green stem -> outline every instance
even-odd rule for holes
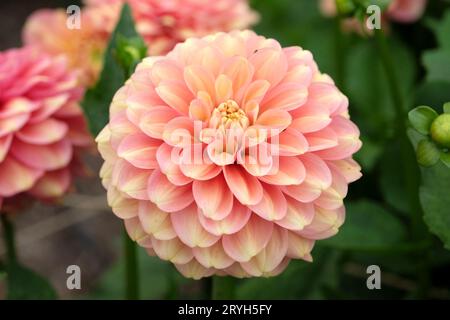
[[[7,252],[8,263],[11,264],[15,263],[17,259],[15,244],[14,237],[14,229],[13,225],[9,220],[6,213],[1,213],[0,211],[0,215],[2,223],[4,236],[4,240]]]
[[[129,237],[125,230],[123,237],[124,241],[123,246],[124,244],[125,266],[125,296],[127,300],[139,300],[139,278],[137,256],[137,249],[135,244]]]
[[[382,30],[376,29],[375,34],[376,43],[383,67],[386,74],[389,87],[396,114],[396,133],[400,143],[400,153],[402,166],[406,184],[405,188],[408,198],[412,215],[412,235],[416,240],[420,240],[427,236],[426,230],[422,218],[422,212],[418,195],[419,193],[419,173],[417,167],[413,149],[407,135],[407,127],[406,123],[407,113],[407,109],[394,68],[395,67],[386,38]],[[418,266],[417,278],[419,282],[419,286],[417,296],[422,297],[426,296],[426,292],[430,281],[427,269],[427,257],[423,255],[420,259],[420,266]]]
[[[235,283],[236,279],[229,277],[214,276],[213,278],[212,289],[212,299],[215,300],[229,300],[234,298],[235,290]]]

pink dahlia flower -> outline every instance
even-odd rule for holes
[[[387,11],[387,14],[391,20],[396,21],[402,23],[411,23],[416,21],[420,19],[424,12],[426,8],[427,0],[394,0],[389,7]]]
[[[181,42],[192,36],[202,36],[221,31],[230,31],[236,29],[244,29],[255,23],[258,17],[256,13],[250,9],[247,0],[163,0],[127,0],[132,9],[137,29],[143,37],[149,46],[149,55],[156,55],[165,54],[173,48],[176,43]],[[87,7],[95,11],[97,19],[107,30],[111,31],[115,24],[120,10],[125,1],[121,0],[85,0]]]
[[[215,274],[241,277],[278,275],[292,259],[313,260],[310,253],[316,240],[327,238],[337,233],[344,220],[345,212],[343,200],[347,193],[348,184],[361,176],[359,166],[351,157],[361,146],[358,128],[349,120],[347,99],[337,88],[329,76],[320,73],[311,53],[298,47],[282,48],[277,41],[259,36],[250,31],[219,33],[202,38],[190,38],[163,57],[147,57],[127,82],[116,94],[110,108],[110,122],[97,137],[98,147],[105,161],[100,174],[108,195],[108,201],[114,213],[124,221],[130,236],[153,255],[172,262],[183,275],[197,279]]]
[[[59,9],[42,9],[32,14],[28,19],[23,30],[23,39],[25,44],[34,46],[45,52],[54,55],[65,55],[69,63],[69,67],[78,71],[80,84],[86,87],[92,86],[96,81],[101,70],[103,61],[103,53],[106,47],[110,32],[106,31],[104,27],[98,20],[97,13],[92,10],[87,9],[82,12],[80,29],[68,29],[67,24],[68,16],[65,10]]]
[[[395,21],[401,23],[413,23],[420,19],[424,13],[426,8],[427,0],[392,0],[385,14],[383,14],[381,23],[386,26],[388,20]],[[370,33],[373,31],[364,29],[363,28],[357,18],[347,18],[342,21],[342,27],[345,32],[356,32],[360,34]],[[319,0],[319,8],[323,16],[328,17],[335,17],[337,14],[336,0]]]
[[[77,85],[76,74],[68,72],[64,58],[51,57],[41,53],[33,48],[27,47],[20,49],[13,49],[0,53],[0,210],[2,202],[7,203],[24,194],[44,200],[50,200],[62,196],[70,186],[72,174],[80,168],[77,156],[78,151],[92,143],[87,131],[82,112],[77,102],[83,94]]]

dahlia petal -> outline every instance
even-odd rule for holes
[[[56,170],[67,166],[72,158],[73,150],[69,140],[66,138],[55,143],[47,145],[34,145],[23,142],[19,140],[14,140],[11,147],[11,152],[14,156],[16,158],[28,166],[39,169],[48,170]]]
[[[343,223],[345,219],[345,207],[343,206],[336,210],[329,210],[323,209],[319,207],[315,207],[316,210],[313,221],[301,231],[296,231],[297,234],[305,238],[313,240],[319,240],[331,237],[337,233],[339,228]]]
[[[221,71],[221,73],[227,76],[231,81],[233,85],[233,91],[236,96],[248,85],[252,78],[254,73],[254,67],[250,64],[248,60],[241,56],[236,56],[229,59],[225,64]]]
[[[347,182],[348,184],[357,180],[362,176],[361,169],[360,165],[357,162],[350,158],[347,158],[347,159],[331,161],[327,161],[328,166],[333,167],[333,169],[339,172],[343,175]]]
[[[175,264],[176,269],[183,275],[186,277],[198,280],[204,277],[208,277],[215,273],[213,268],[206,268],[199,263],[194,259],[193,258],[190,262],[183,264]]]
[[[33,186],[28,192],[37,198],[46,199],[61,197],[69,188],[71,181],[71,175],[69,169],[65,168],[59,170],[47,172],[41,177],[37,181]]]
[[[287,206],[287,212],[285,216],[281,219],[273,222],[284,228],[297,231],[302,230],[305,226],[310,224],[313,219],[315,211],[313,203],[305,203],[298,201],[293,198],[286,196]]]
[[[212,179],[207,181],[194,181],[192,190],[195,201],[199,208],[201,208],[203,215],[208,218],[215,220],[222,220],[231,212],[233,205],[233,195],[227,187],[226,182],[222,175],[219,175]]]
[[[122,140],[117,150],[117,155],[130,163],[134,166],[138,168],[145,169],[153,169],[157,168],[158,164],[156,158],[156,152],[158,148],[161,143],[161,141],[149,137],[141,133],[136,133],[138,134],[133,134],[126,137]]]
[[[204,214],[199,210],[199,220],[202,225],[206,230],[212,234],[219,236],[226,234],[233,234],[237,232],[243,228],[247,223],[250,218],[251,214],[250,209],[244,206],[237,201],[233,201],[233,208],[230,213],[230,214],[220,221],[206,218]]]
[[[290,114],[286,111],[277,109],[269,109],[258,116],[257,120],[254,124],[270,128],[270,130],[276,129],[274,130],[279,130],[278,133],[282,131],[288,127],[291,123],[292,119]]]
[[[202,151],[203,146],[199,143],[196,143],[185,149],[181,152],[181,160],[179,166],[180,169],[183,174],[188,177],[197,180],[208,180],[213,178],[217,176],[222,170],[222,168],[211,161],[209,158],[205,157],[203,150]],[[198,159],[197,158],[198,155],[202,155],[202,158]]]
[[[69,93],[65,93],[53,97],[44,99],[41,107],[33,112],[29,121],[31,123],[35,123],[43,121],[49,117],[65,105],[69,101],[70,97]]]
[[[262,80],[258,80],[251,82],[251,83],[246,89],[242,102],[242,105],[247,109],[247,105],[250,101],[254,101],[258,106],[261,101],[262,101],[266,94],[270,86],[270,83],[266,80],[260,79]]]
[[[174,81],[162,81],[155,89],[160,98],[171,107],[175,110],[184,115],[187,115],[189,111],[189,101],[191,101],[193,97],[191,92],[183,85]]]
[[[38,179],[42,176],[43,172],[42,170],[26,166],[12,157],[6,157],[4,161],[0,162],[0,176],[2,177],[0,180],[0,197],[9,197],[15,195],[19,193],[27,190],[33,186]]]
[[[254,53],[249,59],[250,63],[254,66],[255,72],[253,79],[257,80],[261,79],[266,80],[271,83],[272,88],[278,84],[282,80],[286,73],[288,67],[287,60],[283,52],[280,50],[272,48],[263,48]]]
[[[111,132],[109,128],[109,125],[106,125],[98,135],[95,140],[97,142],[97,146],[100,153],[100,154],[104,160],[109,161],[115,160],[117,156],[115,151],[112,147],[110,142],[111,138]]]
[[[219,104],[228,100],[232,97],[233,93],[233,83],[226,75],[220,74],[215,81],[215,91],[216,103]]]
[[[239,279],[246,278],[250,277],[250,275],[244,270],[240,264],[241,263],[234,263],[229,267],[225,269],[226,274]]]
[[[258,204],[249,206],[250,209],[262,218],[269,221],[278,220],[283,219],[287,213],[287,204],[286,199],[281,191],[278,187],[267,184],[263,184],[263,196],[261,200]]]
[[[147,170],[139,169],[128,163],[128,162],[118,158],[114,165],[112,179],[112,183],[117,189],[131,197],[141,200],[148,200],[148,196],[147,189],[148,180],[152,172],[151,170]]]
[[[20,113],[22,114],[17,114],[4,119],[0,119],[0,137],[3,137],[10,134],[15,132],[21,129],[29,120],[30,115],[27,113]]]
[[[269,91],[260,104],[261,106],[261,110],[280,109],[288,111],[295,109],[301,106],[306,102],[308,95],[308,91],[306,86],[302,83],[284,83]]]
[[[161,210],[155,205],[149,201],[140,201],[138,211],[138,217],[144,231],[148,234],[152,235],[155,239],[160,240],[169,240],[175,238],[176,236],[175,230],[173,229],[170,217],[170,214]]]
[[[122,219],[127,219],[135,217],[138,213],[139,201],[131,198],[126,197],[125,195],[112,186],[110,186],[107,191],[107,197],[108,205],[111,206],[113,213],[118,217]]]
[[[113,115],[111,113],[111,117],[109,125],[109,129],[111,133],[111,145],[116,149],[122,140],[127,136],[131,134],[138,133],[139,129],[132,123],[129,120],[126,115],[126,111],[123,110]]]
[[[291,156],[300,155],[306,152],[309,146],[308,141],[303,134],[296,130],[291,128],[288,128],[279,134],[278,141],[279,154],[282,156]]]
[[[258,177],[264,176],[268,174],[271,170],[274,163],[272,152],[273,146],[264,142],[253,146],[241,151],[237,155],[237,163],[243,166],[248,173],[253,176]]]
[[[261,218],[256,215],[252,215],[248,222],[241,230],[234,234],[230,235],[224,235],[222,238],[222,242],[225,252],[236,261],[241,262],[246,262],[263,250],[272,237],[273,223],[267,221]]]
[[[327,127],[317,131],[310,133],[306,133],[305,136],[308,142],[309,147],[307,151],[313,152],[332,148],[338,145],[338,138],[335,132],[331,128]]]
[[[158,139],[162,139],[165,125],[171,120],[177,117],[178,113],[174,110],[166,106],[156,106],[149,109],[145,112],[141,118],[139,123],[139,127],[144,133],[153,138]]]
[[[13,135],[6,135],[2,137],[0,137],[0,163],[6,158],[6,154],[7,155],[11,145],[13,139]]]
[[[91,146],[92,142],[92,138],[89,133],[87,124],[85,119],[83,115],[79,115],[81,116],[76,116],[69,118],[64,119],[65,123],[67,124],[69,128],[67,136],[68,140],[69,139],[73,146],[80,147],[87,147]]]
[[[138,218],[134,217],[135,218],[126,219],[124,220],[125,228],[129,237],[140,245],[150,246],[151,248],[151,237],[143,230],[140,222]]]
[[[253,276],[263,276],[267,273],[272,271],[282,262],[286,255],[288,248],[288,232],[284,229],[278,227],[274,227],[272,232],[271,237],[267,244],[262,251],[252,258],[247,262],[242,262],[241,265],[244,270]]]
[[[21,97],[11,99],[2,105],[2,109],[0,111],[0,122],[10,117],[26,113],[30,113],[35,110],[40,106],[38,102],[34,102],[28,99]]]
[[[179,165],[180,149],[175,147],[170,146],[166,143],[162,143],[159,147],[157,151],[156,156],[160,170],[167,178],[172,184],[177,185],[185,185],[192,182],[192,178],[185,176],[182,172]]]
[[[310,254],[314,246],[315,242],[314,240],[307,239],[300,236],[293,232],[288,232],[288,245],[287,256],[294,259],[301,259],[312,263],[312,258],[311,254]]]
[[[201,66],[197,65],[193,65],[185,67],[184,72],[184,80],[187,86],[195,97],[200,90],[206,92],[212,96],[214,96],[215,91],[214,86],[214,78],[212,74],[205,68]]]
[[[331,170],[332,176],[332,182],[331,186],[323,191],[320,196],[315,202],[316,205],[329,210],[337,209],[343,205],[343,200],[347,194],[348,189],[348,185],[346,180],[345,180],[344,176],[337,171],[333,169]]]
[[[192,260],[193,256],[192,249],[184,244],[177,238],[169,240],[158,240],[152,237],[152,247],[155,252],[161,259],[170,261],[176,264],[185,264]]]
[[[183,243],[192,248],[197,247],[201,247],[203,248],[212,246],[215,243],[221,238],[214,235],[205,230],[200,223],[198,218],[197,209],[196,205],[192,205],[179,212],[171,213],[170,216],[172,223],[174,229],[179,238]]]
[[[64,122],[53,119],[47,119],[41,122],[27,125],[23,127],[20,131],[16,133],[16,136],[25,143],[41,145],[42,144],[50,144],[58,141],[62,139],[67,134],[68,130],[68,125]]]
[[[326,127],[331,123],[331,119],[329,110],[326,106],[322,105],[315,105],[308,102],[302,106],[297,109],[290,112],[293,118],[292,122],[291,127],[303,133],[315,132]]]
[[[227,268],[233,264],[234,260],[227,255],[224,250],[221,242],[216,242],[215,244],[209,247],[205,248],[193,248],[193,253],[196,260],[202,265],[206,268],[210,268],[223,269]]]
[[[162,210],[168,212],[174,212],[179,211],[189,206],[194,200],[192,193],[192,184],[181,186],[177,186],[173,184],[163,175],[159,169],[154,170],[149,179],[147,189],[150,200],[158,206]]]
[[[296,157],[282,157],[284,156],[278,158],[278,163],[273,165],[271,171],[265,176],[259,178],[260,180],[270,184],[285,186],[294,185],[299,185],[304,181],[306,174],[305,166],[303,164],[301,160]]]
[[[172,60],[165,59],[161,60],[155,62],[151,68],[150,77],[153,85],[158,86],[161,81],[164,81],[176,79],[182,79],[183,75],[182,69],[178,66],[176,62]]]
[[[178,117],[171,120],[164,126],[163,137],[164,141],[169,145],[182,147],[191,145],[193,141],[194,128],[194,124],[192,120],[187,117]]]
[[[261,201],[263,194],[263,189],[261,184],[258,179],[248,174],[241,166],[237,165],[231,165],[223,168],[224,176],[227,183],[230,189],[234,195],[242,204],[247,205],[257,204]]]
[[[340,116],[335,116],[330,126],[336,133],[338,138],[338,145],[332,148],[315,152],[317,155],[326,160],[338,160],[350,157],[357,151],[359,150],[362,144],[359,138],[359,130],[356,125],[351,122],[351,121]]]

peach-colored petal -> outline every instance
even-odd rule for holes
[[[274,227],[269,241],[262,251],[252,258],[247,262],[241,263],[242,268],[246,271],[253,276],[263,276],[267,273],[272,271],[282,262],[286,255],[288,248],[288,233],[285,229],[278,227]]]
[[[212,179],[207,181],[194,181],[192,190],[194,198],[198,207],[202,209],[202,214],[209,219],[218,220],[222,220],[231,212],[233,205],[233,194],[227,187],[223,175],[219,175]]]
[[[144,133],[153,138],[157,139],[161,139],[163,135],[165,125],[171,120],[177,116],[177,112],[170,108],[165,106],[157,106],[151,108],[144,113],[141,118],[139,123],[139,127]]]
[[[161,210],[155,205],[149,201],[140,201],[138,211],[138,217],[144,231],[148,234],[152,235],[155,239],[160,240],[169,240],[175,238],[176,236],[175,230],[173,229],[170,217],[170,214]]]
[[[119,191],[115,187],[109,186],[107,194],[108,205],[111,206],[113,213],[117,216],[122,219],[127,219],[135,217],[138,213],[139,201],[128,197]]]
[[[122,192],[126,194],[131,197],[141,200],[148,200],[147,187],[148,181],[152,171],[148,170],[142,170],[133,166],[126,161],[121,159],[120,159],[115,162],[113,170],[112,179],[112,184]]]
[[[6,135],[2,137],[0,137],[0,163],[4,160],[9,150],[13,139],[13,135]]]
[[[300,155],[304,153],[308,150],[309,144],[309,140],[307,140],[303,134],[296,130],[291,128],[288,128],[279,134],[278,140],[279,154],[282,156],[293,156]]]
[[[221,242],[218,242],[213,245],[209,247],[205,248],[194,248],[193,250],[194,256],[198,262],[206,268],[210,268],[223,269],[227,268],[233,264],[234,260],[227,255],[224,250]]]
[[[64,167],[68,165],[73,155],[73,150],[68,139],[64,139],[52,144],[46,145],[38,145],[26,143],[19,140],[14,140],[11,146],[11,153],[20,161],[30,167],[38,169],[49,170],[56,170]]]
[[[137,133],[128,136],[123,139],[119,145],[117,151],[117,155],[130,163],[134,166],[138,168],[145,169],[153,169],[157,168],[156,152],[158,148],[162,141],[151,138],[146,135],[141,133]]]
[[[158,240],[152,237],[152,247],[155,252],[161,259],[170,261],[176,264],[183,264],[187,263],[193,259],[193,254],[191,248],[185,245],[177,238],[172,239],[168,240]]]
[[[204,277],[208,277],[215,273],[213,268],[206,268],[199,263],[194,259],[189,262],[184,264],[178,264],[180,263],[175,264],[175,266],[180,273],[186,277],[198,280]]]
[[[301,160],[296,157],[279,157],[279,161],[277,165],[273,165],[271,171],[266,175],[262,177],[259,177],[259,179],[267,183],[275,185],[286,186],[293,185],[297,185],[303,182],[306,175],[306,171],[304,166]]]
[[[232,210],[231,210],[230,214],[220,221],[206,218],[204,214],[199,211],[199,220],[203,227],[209,232],[215,235],[220,236],[227,234],[233,234],[239,231],[246,225],[250,218],[251,214],[251,210],[237,201],[234,201]]]
[[[312,262],[311,252],[314,246],[315,242],[314,240],[307,239],[300,236],[293,232],[288,232],[288,248],[287,255],[291,258],[297,259],[301,259],[310,262]]]
[[[272,237],[273,224],[253,214],[245,227],[235,234],[222,236],[222,243],[226,253],[235,260],[241,262],[246,262],[263,250]]]
[[[337,209],[343,205],[343,200],[347,194],[348,189],[348,185],[346,180],[345,180],[344,176],[334,169],[331,170],[332,176],[332,182],[331,186],[323,191],[318,199],[316,199],[314,203],[318,206],[330,210]]]
[[[70,185],[71,181],[71,176],[70,171],[66,168],[58,170],[47,172],[40,178],[28,192],[34,196],[43,199],[48,199],[60,197],[67,191]]]
[[[16,160],[12,157],[8,157],[2,162],[0,162],[0,197],[7,197],[12,196],[19,193],[27,190],[33,186],[38,179],[42,176],[43,172],[42,170],[29,167]]]
[[[285,216],[281,219],[274,222],[280,226],[287,229],[297,231],[302,230],[305,226],[310,224],[313,220],[315,211],[314,207],[312,203],[304,203],[296,200],[290,197],[286,196],[287,206],[287,212]]]
[[[173,227],[178,236],[183,243],[192,248],[195,247],[203,247],[201,248],[209,247],[218,241],[220,237],[214,235],[205,230],[198,220],[197,211],[197,207],[194,205],[192,205],[179,212],[171,213],[170,215]]]
[[[181,186],[174,185],[162,174],[159,169],[154,170],[149,179],[147,188],[149,199],[154,203],[162,210],[168,212],[174,212],[179,211],[189,206],[194,200],[192,193],[192,184]]]
[[[224,176],[228,186],[233,193],[236,198],[243,204],[250,205],[259,203],[261,201],[263,194],[263,189],[260,182],[254,177],[250,175],[240,166],[235,165],[224,167]]]
[[[263,184],[263,196],[261,200],[258,204],[248,206],[251,210],[264,219],[270,221],[283,219],[287,212],[287,203],[285,198],[283,194],[279,188],[275,186],[267,184]]]
[[[313,221],[301,231],[296,231],[297,234],[305,238],[314,240],[318,240],[328,238],[334,235],[338,232],[339,228],[343,223],[345,218],[345,207],[342,206],[336,210],[326,210],[316,206],[316,210]]]
[[[192,178],[188,177],[184,175],[180,168],[179,161],[178,162],[179,157],[175,157],[174,154],[179,154],[180,149],[170,146],[166,143],[162,143],[158,149],[156,155],[159,167],[161,171],[173,185],[185,185],[192,182]]]

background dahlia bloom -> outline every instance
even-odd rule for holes
[[[54,55],[58,55],[62,54],[66,56],[70,67],[78,70],[80,84],[86,87],[92,86],[96,81],[100,72],[102,67],[103,53],[106,47],[109,37],[110,32],[106,30],[99,20],[97,13],[87,9],[83,9],[81,16],[81,29],[68,29],[67,24],[68,15],[65,10],[59,9],[43,9],[35,12],[28,19],[23,30],[23,40],[25,44],[34,46],[45,52]]]
[[[382,24],[386,24],[387,20],[389,20],[401,23],[413,23],[420,19],[424,13],[426,8],[427,0],[392,0],[388,8],[382,18],[383,18]],[[355,18],[347,18],[342,21],[343,30],[348,32],[353,31],[361,34],[366,33],[370,34],[371,30],[363,30],[360,22]],[[320,0],[319,4],[319,8],[323,16],[328,17],[335,17],[337,14],[336,0]]]
[[[77,154],[82,148],[93,144],[88,134],[82,112],[77,102],[82,97],[82,92],[77,85],[76,74],[68,72],[64,58],[52,57],[41,53],[34,48],[27,47],[20,49],[13,49],[0,53],[0,206],[19,196],[26,194],[40,199],[49,200],[62,196],[70,186],[72,174],[80,169]]]
[[[245,29],[256,22],[258,18],[257,14],[249,7],[247,0],[217,0],[213,1],[207,0],[128,0],[129,5],[131,6],[137,29],[149,46],[149,55],[156,55],[165,54],[173,48],[176,43],[181,42],[192,36],[202,36],[221,31],[230,31],[236,29]],[[86,6],[95,11],[96,18],[109,32],[114,28],[121,8],[125,1],[121,0],[85,0]]]
[[[310,253],[316,240],[327,238],[337,233],[344,220],[345,212],[343,200],[347,193],[348,184],[361,176],[359,166],[351,157],[361,146],[358,128],[349,120],[347,99],[328,76],[320,73],[311,53],[298,47],[282,48],[277,41],[259,36],[250,31],[219,33],[202,38],[191,38],[175,47],[167,56],[146,58],[127,82],[116,94],[110,108],[110,122],[97,137],[98,147],[105,161],[100,174],[108,195],[108,201],[114,213],[124,220],[129,235],[151,254],[172,262],[183,275],[197,279],[215,274],[239,277],[278,275],[292,258],[313,261]],[[261,153],[256,158],[252,152],[256,146]],[[204,158],[199,161],[192,158],[199,155]]]

